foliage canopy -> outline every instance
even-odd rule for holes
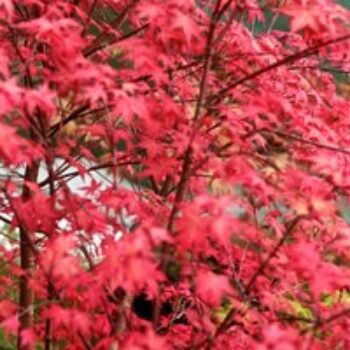
[[[350,231],[338,203],[347,201],[350,184],[350,105],[349,94],[350,48],[350,10],[338,2],[329,0],[19,0],[0,0],[0,203],[1,207],[0,282],[0,341],[7,347],[27,350],[36,347],[47,349],[349,349]]]

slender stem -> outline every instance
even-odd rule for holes
[[[245,135],[245,139],[255,134],[260,132],[265,133],[275,134],[276,135],[297,142],[320,148],[339,153],[344,153],[342,154],[350,155],[350,149],[346,149],[339,147],[334,146],[327,144],[323,144],[316,141],[305,139],[303,137],[276,130],[271,130],[263,128],[261,129],[255,130]]]
[[[306,144],[331,151],[345,154],[350,155],[350,151],[349,149],[345,149],[338,147],[330,145],[318,143],[319,142],[304,139],[304,138],[294,135],[289,134],[282,132],[276,131],[272,131],[272,133],[274,133],[279,136],[287,138],[294,141]]]
[[[347,308],[337,313],[332,315],[327,318],[322,320],[317,323],[316,322],[316,326],[325,326],[325,325],[333,322],[343,317],[346,317],[350,315],[350,308]]]
[[[302,216],[297,216],[288,226],[285,231],[283,235],[277,243],[273,250],[272,250],[266,258],[260,265],[259,267],[249,281],[245,289],[245,294],[249,294],[250,291],[257,279],[264,271],[269,264],[270,262],[275,256],[290,235],[291,234],[298,223],[302,218]]]
[[[29,350],[32,348],[28,345],[22,345],[21,336],[22,331],[32,327],[32,314],[33,296],[32,291],[29,285],[29,279],[32,269],[33,253],[30,247],[31,243],[30,238],[30,232],[22,224],[20,227],[20,264],[23,274],[20,278],[19,304],[20,312],[19,320],[20,324],[18,338],[18,342],[17,346],[18,350]],[[36,162],[27,166],[25,174],[25,181],[35,182],[38,176],[39,164],[40,163]],[[23,186],[22,201],[25,202],[31,198],[31,190],[24,184]]]
[[[49,185],[49,192],[51,199],[51,205],[54,209],[56,200],[55,189],[55,175],[53,169],[53,162],[54,162],[52,154],[50,152],[46,158],[46,162],[48,171]],[[44,346],[44,350],[50,350],[53,345],[52,335],[53,331],[53,326],[51,318],[47,318],[45,323]],[[54,300],[54,288],[51,281],[48,281],[47,290],[47,300],[49,304]],[[54,236],[51,233],[50,237]]]
[[[192,134],[190,136],[189,143],[185,152],[180,179],[175,196],[175,198],[168,222],[168,230],[172,232],[175,219],[179,206],[183,200],[190,174],[192,162],[192,152],[193,154],[192,144],[198,129],[198,123],[201,111],[201,109],[205,95],[207,83],[207,79],[212,57],[212,47],[218,16],[218,12],[221,4],[221,0],[218,0],[212,15],[208,32],[205,53],[205,60],[199,87],[199,93],[194,113]]]
[[[135,165],[139,164],[139,161],[135,160],[127,160],[125,161],[121,161],[116,163],[112,162],[108,162],[96,165],[86,169],[86,173],[90,173],[91,172],[109,168],[126,166],[129,165]],[[81,172],[77,171],[73,171],[68,173],[57,176],[56,175],[56,180],[61,180],[67,178],[71,178],[66,181],[68,181],[72,179],[77,176],[81,175]],[[49,177],[39,183],[40,188],[41,187],[45,186],[50,183],[50,178]]]
[[[119,28],[124,21],[127,15],[130,11],[139,1],[140,0],[133,0],[125,7],[113,21],[113,22],[109,24],[109,26],[98,35],[96,37],[92,43],[84,50],[88,52],[90,51],[94,51],[97,47],[101,47],[101,41],[105,39],[106,35],[110,34],[110,33],[109,29],[113,29],[115,30]],[[89,18],[91,19],[91,14]]]
[[[345,41],[350,39],[350,34],[342,36],[322,42],[313,46],[312,46],[281,59],[272,64],[257,70],[252,73],[245,76],[237,80],[225,87],[220,90],[214,95],[210,99],[212,103],[219,103],[224,96],[225,95],[236,87],[254,79],[266,73],[286,64],[291,63],[306,57],[316,54],[323,48],[339,42]]]
[[[33,292],[29,284],[29,280],[33,266],[34,253],[32,247],[31,233],[25,225],[20,220],[18,220],[20,241],[19,245],[20,255],[20,265],[23,272],[19,282],[19,309],[20,313],[19,318],[19,326],[17,340],[17,350],[31,350],[31,345],[22,343],[22,332],[27,329],[31,328],[33,324]],[[36,182],[38,175],[40,163],[39,161],[33,161],[32,163],[26,165],[25,174],[22,187],[22,204],[31,199],[32,193],[30,189],[27,185],[28,182]],[[26,87],[33,88],[34,86],[30,71],[22,54],[18,47],[14,37],[13,41],[16,51],[16,53],[25,69],[24,80]],[[37,140],[40,136],[40,112],[38,112],[39,126],[34,122],[30,120],[30,138],[33,140]],[[28,19],[36,15],[36,9],[31,10],[34,13],[29,13],[28,9],[24,7]],[[10,31],[13,30],[9,27]]]
[[[257,279],[264,271],[271,261],[275,256],[278,252],[287,239],[294,230],[296,226],[304,216],[297,216],[290,222],[285,231],[283,235],[277,243],[273,249],[268,255],[262,262],[256,271],[250,279],[243,292],[243,295],[248,296],[251,289]],[[220,334],[227,330],[227,329],[232,323],[234,315],[240,311],[232,308],[221,323],[219,325],[215,333],[214,338],[215,338]]]
[[[92,16],[96,7],[98,0],[94,0],[91,6],[83,29],[82,36],[85,36],[88,28],[91,22]]]
[[[113,39],[109,42],[104,44],[101,44],[96,47],[92,47],[92,48],[89,47],[84,50],[83,49],[83,54],[86,58],[97,52],[111,45],[125,40],[137,34],[145,29],[149,28],[149,24],[145,24],[140,27],[126,34],[119,37],[117,37]]]
[[[48,135],[49,138],[53,137],[62,127],[71,121],[72,121],[78,118],[87,110],[88,110],[89,106],[88,104],[85,104],[81,106],[72,111],[66,118],[62,120],[51,126]]]

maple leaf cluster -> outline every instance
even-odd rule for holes
[[[349,83],[350,55],[350,10],[332,0],[51,0],[0,0],[0,222],[0,346],[28,350],[39,346],[46,349],[350,349],[350,230],[340,203],[347,203],[350,186],[350,99],[338,88]],[[280,29],[275,23],[286,21],[288,28]]]

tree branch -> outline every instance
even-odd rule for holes
[[[82,113],[86,111],[89,107],[89,105],[87,104],[85,104],[81,106],[72,111],[66,118],[62,120],[51,126],[48,135],[49,138],[53,137],[63,126],[76,119],[80,117]]]
[[[330,145],[324,144],[318,142],[305,139],[299,136],[290,134],[276,130],[271,130],[263,128],[261,129],[255,130],[245,135],[245,138],[247,138],[258,132],[264,132],[274,134],[294,141],[306,144],[331,151],[341,153],[348,155],[350,155],[350,149],[345,149],[338,147]]]
[[[244,290],[243,294],[247,296],[249,295],[250,290],[254,284],[256,280],[264,271],[270,262],[275,256],[283,244],[293,231],[296,226],[305,216],[298,216],[292,220],[286,228],[285,232],[276,245],[266,258],[261,264],[249,281]],[[215,333],[214,338],[225,331],[231,324],[233,318],[237,311],[236,309],[232,308],[221,323],[219,325]]]
[[[328,40],[307,48],[296,53],[279,60],[272,64],[262,68],[258,70],[239,79],[218,91],[217,93],[210,98],[209,102],[214,104],[219,103],[223,96],[231,90],[240,85],[248,81],[250,81],[274,69],[284,65],[288,63],[291,63],[300,59],[310,56],[319,52],[321,48],[350,39],[350,34],[348,34],[343,36]]]
[[[134,160],[136,161],[127,161],[118,163],[112,162],[108,162],[96,165],[86,169],[86,172],[89,173],[93,171],[97,171],[103,169],[115,167],[119,167],[129,165],[135,165],[139,164],[139,161]],[[57,178],[57,180],[61,180],[68,177],[72,178],[81,174],[79,171],[74,171],[64,174],[63,174]],[[50,180],[51,179],[47,178],[46,179],[40,182],[39,185],[40,187],[45,186],[49,184]]]
[[[83,49],[83,54],[86,58],[99,51],[111,45],[125,40],[137,34],[145,29],[149,28],[149,24],[147,23],[136,29],[126,34],[119,37],[117,37],[113,39],[109,42],[104,44],[100,44],[100,45],[94,48],[95,47],[89,47],[84,50]]]
[[[199,93],[194,113],[192,134],[190,136],[189,143],[185,152],[182,169],[179,182],[175,196],[175,198],[168,222],[168,229],[171,233],[173,229],[174,222],[179,206],[183,199],[185,192],[188,180],[190,176],[190,171],[192,163],[192,144],[198,128],[198,122],[205,93],[207,82],[207,78],[211,62],[212,54],[212,45],[216,26],[218,18],[218,14],[222,0],[217,0],[215,9],[212,14],[207,37],[206,44],[204,65],[200,82]]]

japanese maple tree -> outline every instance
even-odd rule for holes
[[[350,69],[350,11],[335,1],[325,0],[0,0],[0,224],[0,348],[93,349],[350,349],[350,230],[338,203],[347,201],[350,187],[350,99],[338,85],[339,73],[346,85]],[[275,25],[281,18],[289,22],[286,31]]]

